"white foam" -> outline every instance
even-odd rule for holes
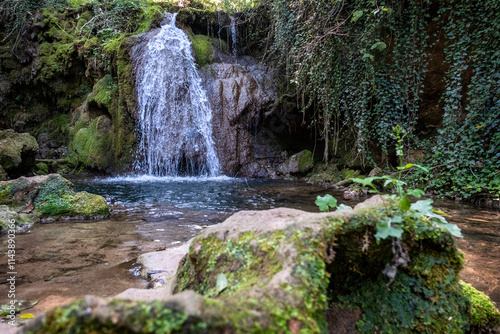
[[[218,176],[214,177],[210,176],[188,176],[184,177],[176,176],[159,176],[149,175],[143,174],[145,175],[132,175],[120,176],[104,178],[96,178],[93,182],[102,183],[168,183],[191,182],[195,183],[198,182],[225,182],[234,181],[234,178],[227,176]]]

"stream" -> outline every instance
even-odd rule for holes
[[[131,287],[146,288],[149,282],[139,277],[140,268],[134,262],[140,254],[160,250],[177,245],[190,239],[203,229],[220,222],[238,210],[261,210],[282,207],[288,207],[313,212],[319,211],[314,203],[317,196],[329,193],[338,199],[340,203],[353,206],[362,200],[343,199],[343,191],[328,189],[320,186],[288,181],[245,179],[238,179],[226,177],[198,178],[133,176],[108,178],[70,177],[77,191],[87,191],[105,196],[112,209],[111,218],[104,220],[57,221],[53,223],[35,224],[28,233],[16,235],[16,263],[17,267],[16,298],[39,303],[27,311],[35,315],[54,307],[62,305],[88,294],[104,297],[111,297]],[[448,221],[457,224],[462,230],[464,239],[457,239],[458,247],[464,251],[466,258],[465,268],[461,273],[462,279],[488,295],[500,306],[500,212],[475,208],[464,204],[446,200],[438,200],[434,205],[450,215]],[[0,273],[7,273],[7,236],[1,236]],[[6,278],[4,274],[0,274],[0,304],[8,303]]]

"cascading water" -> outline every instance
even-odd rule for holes
[[[237,40],[236,24],[236,20],[235,17],[231,16],[229,16],[230,18],[230,27],[232,42],[232,52],[235,59],[238,57]]]
[[[136,172],[160,176],[205,175],[218,176],[220,168],[212,135],[212,113],[206,93],[202,87],[201,82],[192,53],[190,40],[186,34],[175,26],[176,14],[166,13],[164,22],[159,32],[146,43],[139,44],[132,51],[133,65],[136,77],[137,103],[137,130],[139,142],[138,155],[135,166]]]

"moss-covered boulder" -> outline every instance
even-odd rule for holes
[[[38,154],[39,147],[35,138],[27,133],[17,133],[12,130],[0,130],[0,164],[3,170],[0,170],[0,174],[7,174],[10,178],[18,177],[27,173],[31,172],[34,167],[36,155]]]
[[[465,260],[447,229],[434,226],[427,220],[408,218],[405,233],[399,238],[376,239],[376,226],[386,219],[391,211],[391,204],[376,198],[365,204],[331,213],[308,213],[291,209],[240,212],[218,225],[203,231],[191,243],[189,252],[181,261],[177,271],[173,297],[146,302],[119,300],[109,302],[93,297],[87,297],[68,306],[55,309],[36,319],[25,328],[24,332],[45,333],[76,332],[82,333],[111,332],[155,333],[159,332],[178,333],[325,333],[329,332],[392,333],[459,333],[487,331],[500,323],[500,313],[486,296],[469,286],[460,283],[459,274]],[[410,211],[408,217],[416,217]]]
[[[31,219],[31,223],[35,222],[39,218],[47,220],[62,218],[101,218],[109,215],[109,207],[105,199],[101,196],[84,192],[74,192],[72,183],[57,174],[50,174],[45,176],[23,177],[9,181],[0,182],[0,205],[7,205],[13,212],[28,214]]]
[[[278,171],[284,175],[294,173],[304,173],[310,171],[314,167],[313,156],[311,151],[308,150],[304,150],[300,152],[293,155],[289,158],[282,164],[279,166]]]
[[[87,167],[104,170],[113,166],[113,152],[110,148],[112,147],[112,122],[109,117],[103,115],[96,118],[87,126],[83,127],[77,131],[73,139],[69,144],[70,158],[71,162],[75,164],[82,163]]]

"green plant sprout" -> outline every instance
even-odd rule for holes
[[[391,238],[401,239],[405,231],[409,231],[418,221],[423,221],[428,223],[431,227],[448,230],[454,237],[462,237],[461,231],[459,227],[446,221],[447,214],[442,211],[433,209],[432,205],[433,199],[420,200],[412,204],[409,197],[421,198],[425,193],[420,189],[406,189],[407,183],[401,180],[403,171],[417,168],[428,174],[428,169],[419,165],[410,163],[404,165],[403,158],[403,146],[402,141],[405,135],[399,124],[393,128],[392,137],[396,139],[396,153],[399,159],[400,166],[396,168],[400,171],[395,175],[386,175],[378,177],[358,178],[351,178],[352,181],[367,187],[371,188],[370,192],[382,195],[381,191],[377,187],[374,182],[380,180],[384,180],[384,188],[392,185],[396,193],[394,194],[386,194],[384,198],[388,199],[386,207],[386,217],[378,222],[375,227],[376,231],[375,237],[378,242],[383,239]],[[319,207],[320,211],[329,212],[330,208],[337,208],[337,210],[351,208],[345,205],[337,206],[337,200],[328,194],[322,197],[319,195],[314,203]]]

